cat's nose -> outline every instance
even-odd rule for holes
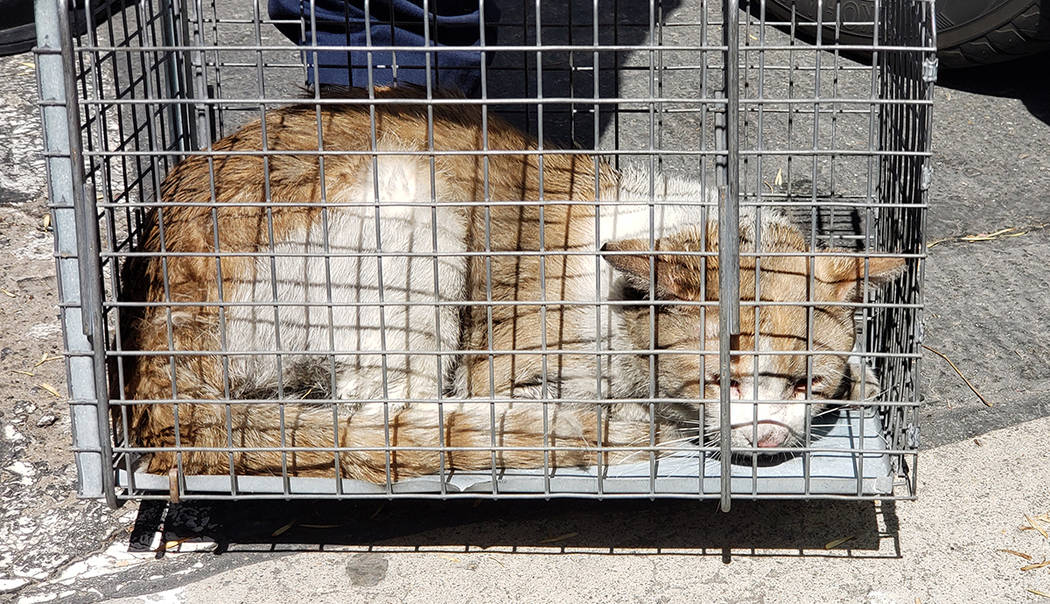
[[[789,434],[788,430],[780,426],[772,425],[764,425],[759,427],[758,434],[757,447],[764,448],[778,447],[784,445],[787,440]]]

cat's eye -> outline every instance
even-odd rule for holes
[[[710,379],[710,383],[716,386],[720,386],[721,382],[721,376],[715,375]],[[734,389],[738,389],[742,386],[738,379],[730,379],[730,387]]]
[[[807,379],[803,377],[795,381],[794,390],[796,394],[805,394],[807,390]],[[820,390],[823,384],[823,379],[818,377],[814,377],[811,382],[812,386],[812,392],[816,393]]]

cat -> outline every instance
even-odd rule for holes
[[[500,119],[463,103],[423,106],[402,90],[378,88],[374,115],[364,103],[282,107],[213,144],[210,154],[190,155],[171,170],[160,190],[163,205],[147,215],[136,251],[123,266],[124,300],[148,303],[123,310],[122,350],[148,353],[124,356],[124,389],[132,445],[152,448],[148,471],[165,472],[180,463],[184,473],[334,475],[380,483],[449,469],[592,466],[605,446],[603,464],[635,459],[641,447],[707,439],[718,430],[718,226],[714,201],[698,182],[627,170],[621,172],[582,152],[538,152],[537,143]],[[803,440],[811,405],[796,403],[810,392],[817,401],[849,397],[855,381],[847,359],[854,344],[853,305],[862,300],[862,283],[884,283],[903,271],[903,259],[814,254],[800,230],[776,210],[743,211],[740,232],[741,349],[773,353],[735,356],[732,365],[731,444],[735,447],[787,448]],[[768,305],[753,310],[756,291]],[[339,404],[311,402],[310,397],[337,399]]]

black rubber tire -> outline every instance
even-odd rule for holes
[[[18,54],[30,50],[36,41],[34,21],[33,4],[32,0],[0,0],[0,12],[3,16],[3,20],[0,26],[0,56]]]
[[[34,20],[34,0],[0,0],[0,52],[0,57],[24,53],[32,49],[37,43]],[[96,0],[92,3],[95,8],[95,24],[102,24],[113,14],[129,3],[129,0]],[[86,31],[85,9],[83,0],[70,0],[76,11],[72,24],[75,35],[83,35]]]
[[[1010,60],[1050,49],[1050,0],[941,0],[937,5],[938,58],[943,68],[966,68]],[[789,20],[793,6],[799,20],[814,21],[819,0],[766,0],[767,19]],[[842,10],[842,15],[857,15],[869,20],[874,11],[874,0],[847,0],[840,2],[824,2],[824,20],[834,22],[836,10]],[[840,27],[839,40],[846,44],[871,44],[871,27]],[[796,33],[809,38],[815,37],[815,28],[800,28]],[[824,40],[830,40],[834,34],[834,27],[825,27]],[[757,0],[749,3],[753,13],[757,14]]]
[[[960,42],[955,40],[956,32],[952,29],[946,37],[938,33],[938,57],[941,64],[948,68],[970,67],[1000,62],[1033,54],[1050,48],[1050,2],[1035,0],[1029,0],[1028,6],[1021,6],[1021,12],[1014,14],[983,35]],[[1002,11],[999,16],[1010,15],[1009,11]],[[942,38],[954,45],[950,46],[941,42]]]

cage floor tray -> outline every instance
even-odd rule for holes
[[[731,487],[735,495],[891,495],[893,488],[892,470],[878,414],[871,410],[841,408],[815,420],[809,454],[786,455],[753,461],[751,456],[741,456],[733,461]],[[517,469],[499,470],[493,474],[492,470],[447,472],[444,479],[437,475],[407,479],[392,484],[391,493],[426,496],[436,494],[468,495],[525,494],[565,496],[578,495],[718,495],[720,486],[720,461],[712,454],[678,453],[660,459],[603,467],[600,476],[597,468],[557,468],[546,478],[542,469],[521,470]],[[237,476],[235,484],[228,475],[192,475],[185,477],[186,495],[290,495],[327,497],[340,494],[335,479],[320,477],[291,477],[286,480],[278,476]],[[132,487],[125,469],[118,470],[118,485],[136,491],[168,491],[168,477],[134,471]],[[387,492],[384,486],[351,479],[342,479],[341,494],[346,496],[383,497]]]

